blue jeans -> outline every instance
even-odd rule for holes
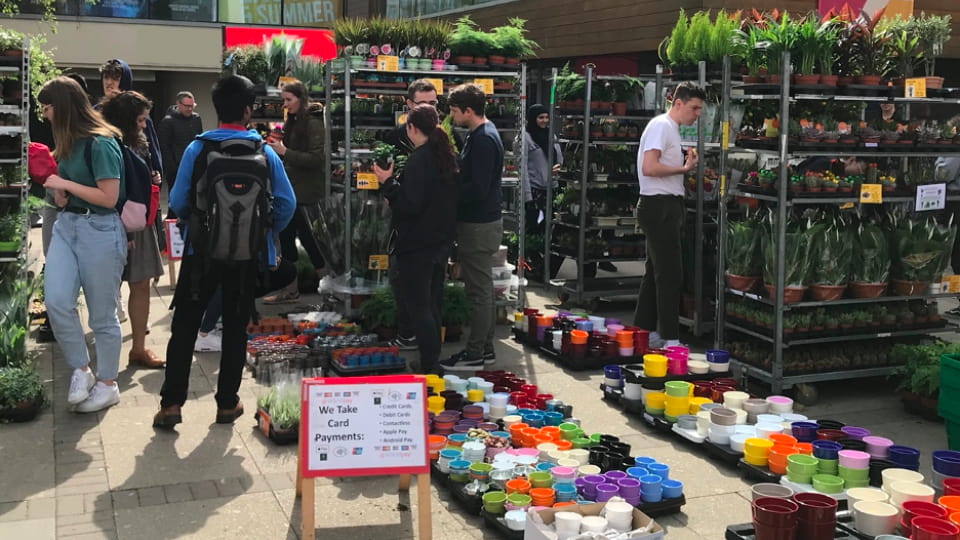
[[[88,313],[88,324],[94,335],[97,361],[97,377],[101,380],[115,380],[118,374],[122,335],[117,315],[116,297],[126,259],[127,245],[124,226],[116,213],[105,215],[90,214],[84,215],[64,211],[58,215],[46,259],[44,285],[45,303],[51,325],[67,363],[74,369],[88,365],[90,360],[82,326],[76,307],[79,292],[82,286]]]

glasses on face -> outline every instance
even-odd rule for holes
[[[413,102],[417,105],[420,105],[427,104],[432,106],[435,107],[439,104],[437,100],[426,100],[424,101],[419,101]]]

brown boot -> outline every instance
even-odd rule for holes
[[[136,354],[132,350],[128,356],[128,365],[136,365],[150,369],[163,369],[165,366],[165,361],[159,358],[156,354],[149,350],[144,351],[144,353]]]
[[[153,427],[162,428],[172,428],[177,424],[182,422],[181,406],[177,405],[171,405],[166,407],[162,407],[155,415],[153,421]]]
[[[234,408],[230,409],[218,409],[216,416],[216,423],[221,424],[231,424],[244,413],[244,408],[242,403],[238,402]]]

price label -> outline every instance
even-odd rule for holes
[[[357,173],[356,188],[363,190],[379,190],[379,182],[375,174],[371,173]]]
[[[478,78],[473,81],[476,85],[480,86],[485,94],[490,95],[494,94],[494,83],[493,79],[489,78]]]
[[[393,72],[399,71],[399,56],[379,55],[377,58],[376,66],[378,71]]]
[[[861,186],[860,197],[860,204],[882,204],[882,188],[880,184],[864,184]]]
[[[388,255],[370,255],[368,259],[368,270],[387,270],[389,267],[389,259]]]
[[[438,78],[425,78],[422,79],[432,84],[436,90],[438,96],[443,94],[444,92],[443,80]]]
[[[921,77],[922,78],[909,78],[905,80],[904,91],[904,97],[909,98],[926,98],[926,79]]]

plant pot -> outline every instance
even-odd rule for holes
[[[819,83],[821,76],[817,74],[811,74],[809,75],[796,75],[796,80],[795,84],[800,85],[815,85]]]
[[[504,56],[496,55],[488,55],[487,59],[488,59],[489,64],[497,64],[501,65],[505,64],[505,58]]]
[[[882,77],[878,75],[861,75],[856,77],[856,83],[859,84],[864,85],[879,86],[881,82]]]
[[[895,294],[899,296],[910,296],[924,294],[929,286],[929,282],[923,281],[914,281],[898,280],[894,279],[892,283],[893,283]]]
[[[759,276],[743,276],[726,273],[725,276],[727,286],[732,289],[744,292],[751,292],[759,281]]]
[[[798,303],[802,301],[806,287],[788,287],[783,288],[783,296],[785,304]],[[768,298],[775,300],[774,285],[765,284],[764,286],[767,292]]]
[[[812,298],[817,301],[831,301],[836,300],[842,297],[846,286],[844,285],[823,285],[815,284],[810,286],[810,290]]]
[[[839,77],[835,75],[821,75],[820,80],[820,84],[833,87],[837,86]]]
[[[887,287],[887,283],[875,283],[855,282],[849,284],[851,295],[855,298],[877,298],[883,296]]]
[[[937,76],[929,76],[925,78],[926,83],[926,88],[941,89],[943,86],[944,78]]]
[[[474,57],[470,56],[454,56],[451,61],[455,64],[474,64]]]
[[[627,104],[624,102],[613,102],[613,114],[617,116],[625,116],[627,111]]]

